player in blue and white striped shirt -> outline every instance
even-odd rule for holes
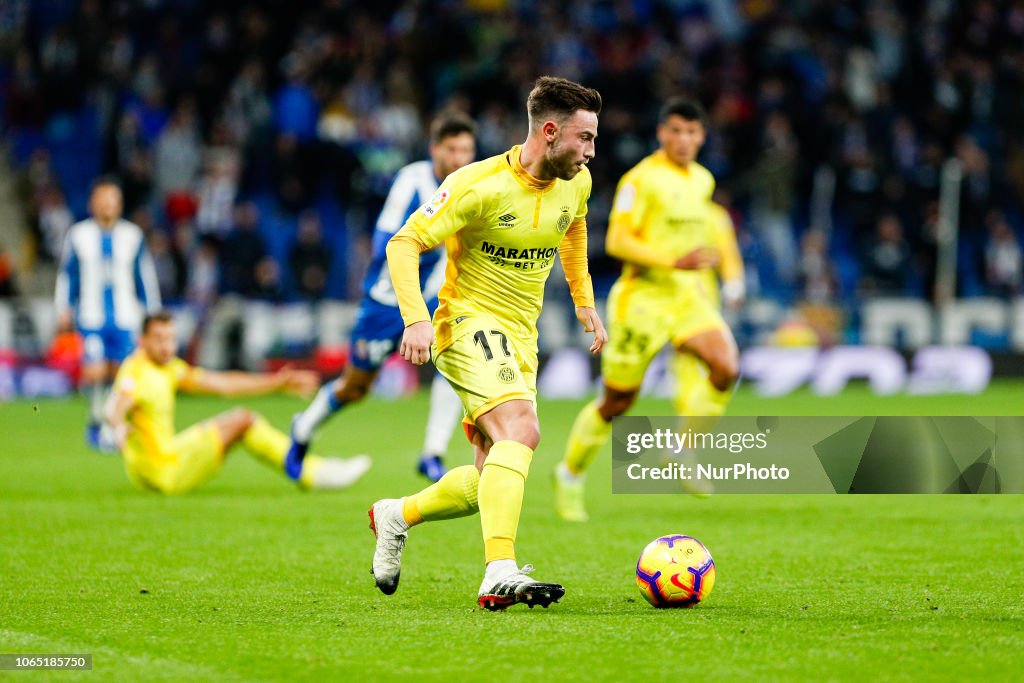
[[[373,257],[366,276],[356,324],[352,332],[352,361],[343,376],[325,385],[304,412],[296,416],[292,429],[293,444],[289,452],[289,461],[297,472],[315,429],[344,405],[361,400],[369,390],[385,359],[398,348],[405,328],[388,269],[385,249],[388,241],[400,229],[411,214],[432,198],[446,176],[473,161],[475,154],[475,124],[462,114],[444,114],[431,124],[430,159],[410,164],[401,169],[395,178],[378,220],[373,237]],[[431,389],[430,409],[424,445],[417,469],[429,479],[436,481],[446,472],[440,458],[446,450],[456,423],[464,415],[461,401],[443,378],[436,374]],[[422,254],[420,263],[421,287],[431,312],[436,308],[438,292],[443,283],[446,259],[442,248]]]
[[[122,219],[123,201],[120,187],[112,180],[102,179],[95,183],[89,201],[91,218],[72,225],[65,239],[55,296],[59,325],[63,329],[77,328],[83,337],[85,355],[82,378],[90,393],[91,401],[87,438],[90,445],[99,449],[105,397],[121,363],[133,350],[138,330],[145,313],[160,310],[160,295],[154,266],[146,248],[143,232],[137,225]]]

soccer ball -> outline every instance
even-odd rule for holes
[[[690,607],[696,605],[710,594],[716,578],[716,569],[711,554],[701,542],[691,536],[677,534],[659,537],[647,545],[641,553],[636,565],[636,579],[640,591],[646,600],[656,607]]]

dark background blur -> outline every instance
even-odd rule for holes
[[[700,161],[719,179],[718,198],[733,214],[747,269],[748,295],[784,306],[812,305],[835,311],[835,336],[850,336],[858,305],[880,295],[934,299],[942,165],[955,159],[960,170],[955,296],[1012,298],[1021,288],[1020,232],[1024,226],[1024,2],[984,2],[632,0],[549,3],[526,0],[257,2],[8,0],[0,5],[0,111],[25,247],[7,234],[0,295],[30,290],[56,258],[65,231],[84,214],[89,185],[98,174],[116,174],[126,190],[126,216],[147,230],[165,299],[204,309],[230,293],[268,302],[357,298],[375,217],[396,169],[425,155],[425,127],[432,113],[447,106],[465,110],[479,122],[478,159],[497,153],[525,139],[525,97],[537,75],[558,74],[598,88],[604,97],[590,211],[592,268],[599,292],[607,290],[619,267],[602,253],[606,217],[618,177],[653,149],[656,111],[663,98],[680,93],[698,98],[709,111],[709,136]]]

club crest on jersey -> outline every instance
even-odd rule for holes
[[[512,228],[518,220],[518,217],[514,214],[510,213],[506,213],[498,217],[498,221],[497,228],[502,229]]]
[[[497,377],[498,381],[504,384],[513,384],[517,378],[516,370],[512,366],[503,365],[498,368],[497,373]]]
[[[446,190],[439,190],[434,196],[429,203],[425,204],[421,207],[422,212],[428,217],[431,217],[446,203],[450,196],[449,192]]]
[[[568,207],[563,206],[561,209],[561,214],[557,220],[556,227],[558,233],[564,233],[571,223],[571,218]]]

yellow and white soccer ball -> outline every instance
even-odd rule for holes
[[[691,536],[675,534],[660,537],[648,544],[641,553],[636,566],[636,580],[641,593],[654,607],[692,607],[707,597],[713,589],[716,576],[716,569],[711,554],[701,542]]]

